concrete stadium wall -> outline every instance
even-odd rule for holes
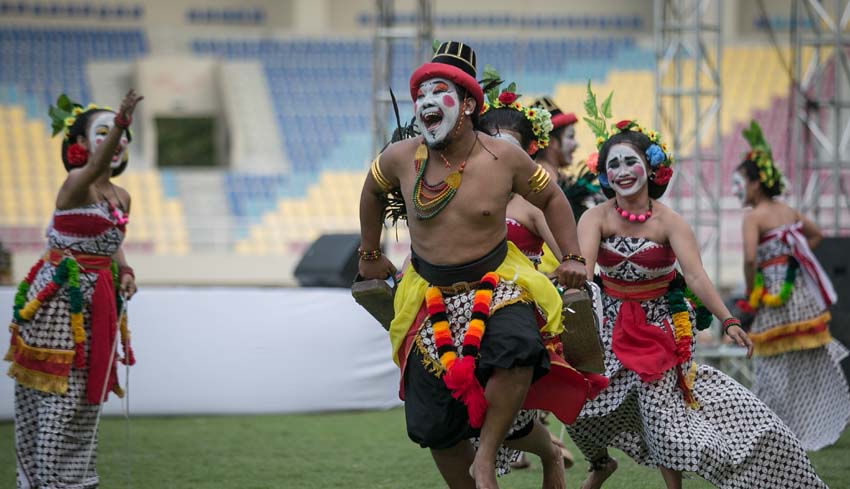
[[[144,288],[128,304],[128,317],[137,364],[130,369],[130,414],[136,415],[247,413],[280,413],[391,408],[398,405],[398,371],[391,359],[391,349],[385,330],[352,300],[349,291],[340,289],[176,288]],[[3,374],[0,378],[0,420],[13,417],[14,382]],[[0,286],[0,311],[10,312],[15,289]],[[105,406],[105,414],[121,414],[122,403],[113,394]],[[4,331],[0,336],[3,355],[8,345],[8,333]],[[125,370],[122,364],[118,370],[122,385],[126,385]],[[3,361],[0,369],[5,372],[8,364]]]

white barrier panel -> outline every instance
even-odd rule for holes
[[[141,290],[129,303],[129,321],[137,364],[130,369],[130,414],[278,413],[391,408],[398,405],[398,370],[392,362],[387,334],[376,321],[354,302],[348,289],[240,288],[195,288],[149,287]],[[13,415],[14,381],[3,374],[0,378],[0,418],[10,419]],[[0,286],[0,313],[6,322],[11,316],[14,288]],[[111,394],[105,409],[106,414],[120,414],[122,402]],[[0,333],[0,350],[5,353],[8,343],[8,333]],[[121,381],[124,386],[124,366],[119,364]],[[0,368],[5,375],[8,363],[0,361]]]

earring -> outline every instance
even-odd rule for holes
[[[466,116],[467,115],[471,115],[472,113],[472,111],[465,111]]]

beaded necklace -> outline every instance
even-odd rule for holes
[[[421,220],[431,219],[440,213],[455,196],[462,182],[462,175],[469,157],[478,140],[477,135],[466,157],[459,165],[458,170],[450,172],[438,185],[430,185],[424,180],[424,175],[428,162],[428,149],[423,143],[417,149],[415,155],[415,164],[417,173],[414,184],[413,202],[417,218]],[[449,169],[451,166],[442,154],[441,156]]]

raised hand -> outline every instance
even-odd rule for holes
[[[130,89],[126,94],[123,99],[117,114],[128,121],[130,121],[137,104],[145,97],[137,94],[134,89]]]

